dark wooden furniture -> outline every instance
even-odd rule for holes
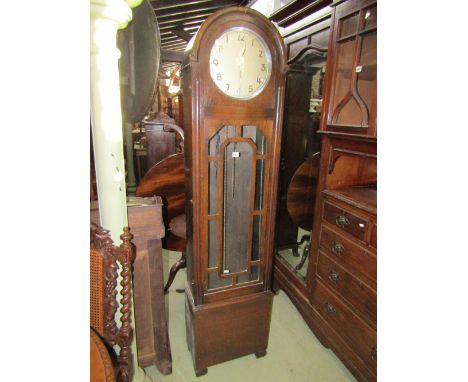
[[[375,381],[377,377],[377,321],[376,297],[377,285],[376,265],[377,259],[377,197],[376,86],[377,64],[376,60],[377,4],[375,0],[334,1],[332,29],[328,54],[323,110],[319,132],[322,136],[321,160],[310,255],[306,293],[301,293],[300,286],[288,284],[287,273],[279,266],[275,274],[278,284],[285,289],[311,328],[324,345],[331,348],[359,381]]]
[[[209,366],[253,353],[258,357],[266,354],[273,294],[270,289],[280,148],[285,80],[285,47],[277,29],[259,13],[248,8],[224,8],[212,15],[201,27],[181,69],[184,103],[185,153],[187,236],[186,322],[188,346],[192,354],[196,376],[204,374]],[[229,96],[223,94],[232,90],[229,83],[218,85],[210,74],[210,64],[213,71],[220,62],[209,57],[216,40],[218,52],[224,52],[223,41],[246,41],[238,27],[246,28],[261,37],[271,54],[271,76],[261,92],[251,99],[236,99],[235,91]],[[233,54],[244,54],[248,46],[240,44]],[[266,51],[258,46],[255,53],[261,59]],[[255,40],[249,37],[247,44],[254,44]],[[225,35],[227,29],[237,34]],[[267,67],[259,65],[258,71]]]
[[[172,359],[168,331],[167,314],[164,294],[163,290],[164,286],[162,252],[162,239],[165,233],[165,229],[162,217],[162,201],[160,197],[147,198],[127,197],[128,211],[128,220],[134,236],[133,242],[136,248],[136,258],[133,266],[134,270],[133,296],[135,308],[135,325],[137,333],[136,338],[139,364],[142,368],[154,365],[164,374],[169,374],[172,370]],[[91,203],[91,221],[99,224],[99,213],[97,203]]]
[[[159,112],[144,120],[147,154],[147,169],[151,169],[154,165],[169,156],[181,151],[182,150],[176,146],[177,134],[181,136],[183,142],[184,133],[180,126],[177,125],[175,120],[171,118],[166,114],[162,112]]]
[[[327,57],[329,37],[331,32],[332,8],[328,6],[330,2],[314,2],[314,13],[300,1],[293,1],[270,17],[287,27],[289,18],[294,17],[298,23],[283,32],[288,54],[288,65],[284,122],[282,142],[277,221],[275,241],[274,286],[281,288],[286,292],[301,312],[309,300],[312,284],[307,275],[313,266],[309,260],[313,224],[318,182],[320,170],[321,138],[318,133],[323,103],[324,86],[328,78],[325,69]],[[302,245],[302,254],[298,248]]]
[[[318,15],[316,14],[325,8],[333,2],[333,0],[291,0],[284,6],[279,9],[270,16],[270,20],[274,21],[281,27],[287,27],[293,24],[302,20],[306,17],[312,14]]]
[[[161,195],[165,201],[166,209],[164,214],[164,218],[169,228],[164,243],[166,249],[182,252],[181,258],[171,268],[170,273],[163,292],[167,293],[178,271],[186,267],[186,257],[185,253],[186,245],[186,234],[185,213],[183,212],[185,208],[185,188],[184,159],[183,154],[175,154],[164,159],[152,167],[141,181],[136,191],[137,196]],[[184,290],[176,290],[182,293]]]
[[[135,258],[135,251],[131,241],[133,236],[128,227],[124,227],[124,232],[121,237],[123,243],[119,246],[114,245],[108,231],[92,223],[90,233],[90,326],[107,344],[110,349],[117,344],[120,350],[115,358],[117,363],[115,373],[109,372],[109,354],[105,355],[101,345],[94,354],[96,360],[102,360],[95,365],[96,374],[103,374],[112,381],[112,373],[118,382],[128,382],[132,380],[133,371],[131,345],[133,334],[131,323],[131,313],[132,297],[131,293],[132,283],[132,265]],[[119,306],[117,300],[119,295],[121,308],[120,326],[116,323],[115,314]],[[121,269],[120,273],[122,289],[117,293],[117,282],[119,265]]]
[[[183,154],[175,154],[164,158],[153,165],[145,176],[141,181],[136,191],[136,196],[144,196],[159,195],[164,196],[167,208],[164,215],[169,228],[167,237],[165,241],[165,248],[176,251],[182,251],[182,257],[171,268],[167,283],[163,291],[167,293],[178,271],[186,266],[186,261],[185,248],[186,244],[185,223],[185,213],[183,213],[185,205],[185,190],[184,161]],[[153,126],[147,124],[149,130],[147,130],[148,142],[153,141],[153,146],[161,148],[163,153],[167,151],[166,143],[162,141],[158,143],[158,138],[163,138],[163,132],[172,131],[177,132],[181,140],[180,145],[182,151],[184,143],[184,133],[181,127],[175,124],[175,121],[169,118],[163,113],[158,113],[156,118],[152,119]],[[161,130],[155,135],[154,126],[158,126]],[[170,138],[171,145],[175,142]],[[177,290],[179,293],[184,291]]]
[[[298,246],[305,241],[309,241],[310,235],[300,234],[299,227],[308,232],[312,229],[316,187],[318,178],[320,157],[320,137],[317,133],[319,127],[325,64],[327,49],[314,44],[309,44],[302,49],[292,58],[288,61],[289,65],[287,80],[284,123],[281,156],[280,183],[275,243],[276,253],[279,261],[283,261],[286,266],[291,267],[297,277],[305,280],[306,271],[302,269],[307,258],[309,245],[305,245],[301,259],[295,258],[299,256]],[[298,235],[301,236],[298,242]]]

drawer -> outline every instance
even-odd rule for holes
[[[316,285],[314,296],[314,306],[327,323],[331,326],[350,347],[363,361],[372,372],[376,375],[377,363],[377,333],[360,319],[337,297],[318,281]]]
[[[348,233],[362,241],[365,241],[365,237],[367,229],[369,225],[369,221],[335,205],[325,202],[324,205],[323,215],[323,219],[338,228]]]
[[[376,293],[357,278],[319,251],[317,267],[317,274],[325,285],[336,292],[358,311],[375,326],[377,319],[377,302]]]
[[[365,250],[358,245],[322,225],[319,244],[321,249],[332,259],[358,277],[369,283],[372,287],[376,288],[377,272],[377,260],[375,255]]]

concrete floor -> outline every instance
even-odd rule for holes
[[[186,344],[185,331],[184,294],[175,292],[175,288],[183,288],[186,278],[186,270],[181,270],[177,275],[170,289],[169,296],[169,333],[172,351],[173,371],[171,375],[162,376],[154,366],[146,369],[147,376],[153,381],[170,382],[195,381],[200,382],[264,382],[334,382],[355,381],[355,379],[333,353],[320,344],[285,293],[281,291],[274,297],[268,349],[265,357],[256,360],[254,354],[207,368],[209,374],[196,378],[194,371],[191,356]],[[166,269],[180,257],[180,253],[164,251],[165,265]]]

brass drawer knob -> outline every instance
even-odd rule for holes
[[[343,228],[350,224],[349,220],[343,215],[341,214],[336,216],[335,221],[336,225],[340,227],[341,228]]]
[[[334,254],[338,256],[344,255],[343,254],[345,249],[343,245],[339,242],[338,241],[334,241],[331,249],[333,253]]]
[[[327,314],[336,314],[336,309],[331,303],[327,302],[325,302],[324,307],[325,305],[325,310]]]
[[[373,361],[377,361],[377,350],[374,346],[371,351],[371,357]]]
[[[329,272],[328,276],[330,280],[336,284],[341,280],[341,279],[338,273],[332,270],[332,271]]]

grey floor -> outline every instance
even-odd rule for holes
[[[333,353],[320,344],[285,293],[281,291],[274,297],[268,350],[265,357],[258,359],[251,355],[217,365],[208,368],[208,374],[199,378],[195,377],[191,356],[186,344],[185,333],[184,295],[175,292],[175,288],[183,288],[186,277],[186,270],[181,270],[177,275],[168,295],[169,307],[169,332],[171,344],[173,363],[173,371],[171,375],[162,376],[155,367],[146,368],[146,374],[152,381],[173,382],[191,381],[204,382],[239,382],[260,382],[264,381],[273,382],[330,382],[355,381],[355,379]],[[165,251],[164,256],[166,269],[180,257],[180,253]]]

